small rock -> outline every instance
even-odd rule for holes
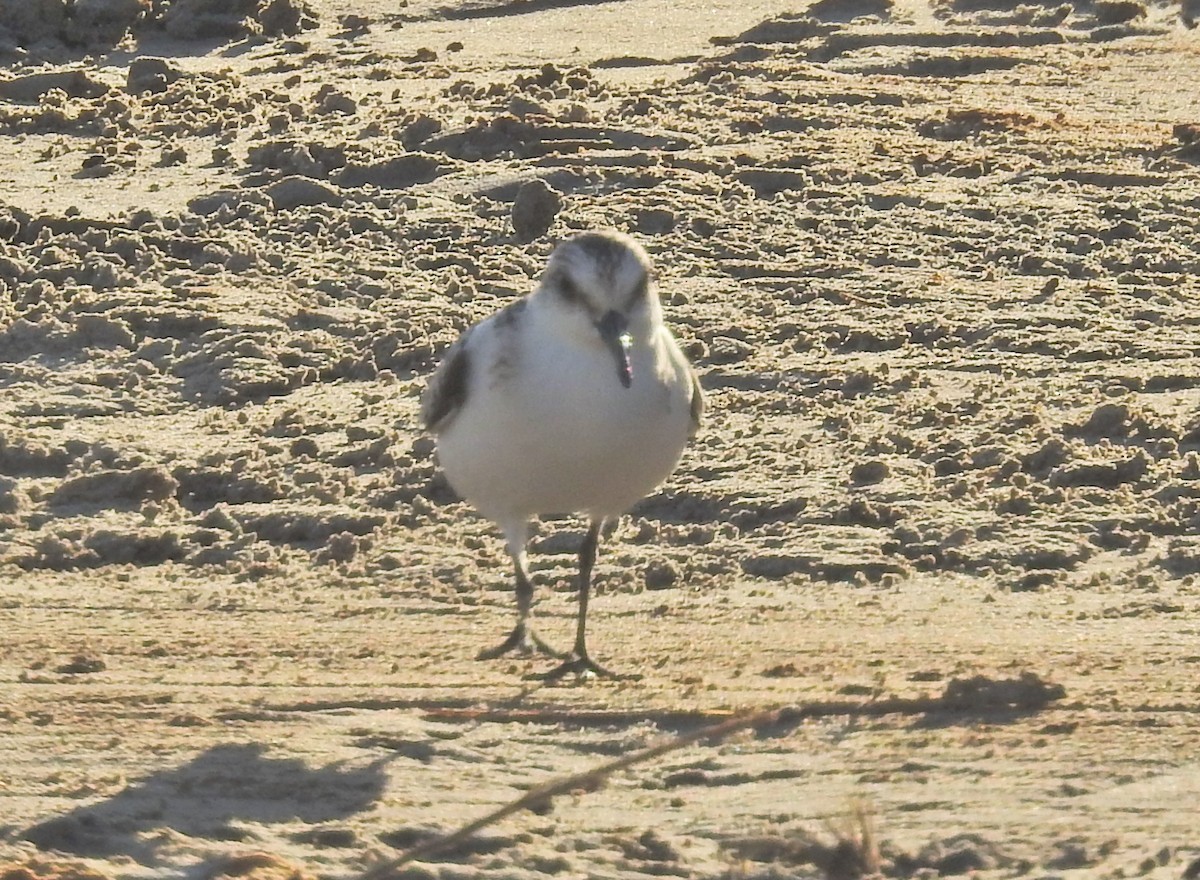
[[[531,241],[545,234],[553,224],[563,205],[562,194],[541,179],[536,179],[523,184],[517,192],[512,209],[512,224],[517,237],[522,241]]]

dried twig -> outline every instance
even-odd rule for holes
[[[454,846],[484,828],[524,810],[541,810],[556,796],[577,791],[595,791],[610,775],[705,740],[719,740],[744,729],[790,729],[810,718],[836,716],[873,717],[892,714],[973,713],[1001,710],[1031,711],[1065,695],[1061,686],[1049,684],[1029,672],[1018,679],[998,681],[983,677],[950,681],[940,697],[896,698],[866,702],[824,701],[776,709],[747,712],[669,739],[654,746],[573,775],[553,780],[447,835],[426,840],[396,858],[376,864],[362,875],[362,880],[376,880],[417,859]],[[441,710],[430,714],[437,719],[463,718],[495,722],[614,723],[620,712],[582,712],[522,710]],[[657,717],[677,718],[682,713],[639,713],[629,713],[626,720],[653,720]]]
[[[519,798],[447,835],[429,840],[414,846],[398,858],[378,864],[364,874],[362,880],[377,880],[392,871],[421,857],[457,844],[483,828],[526,809],[541,809],[554,797],[576,791],[593,791],[600,787],[607,777],[619,771],[675,751],[701,740],[711,738],[720,739],[736,731],[750,727],[779,724],[781,714],[792,710],[780,709],[743,715],[678,736],[646,749],[623,757],[587,771],[558,779],[534,789]]]
[[[626,726],[648,723],[663,727],[693,727],[699,725],[712,725],[746,713],[733,710],[662,710],[646,709],[624,710],[603,710],[541,707],[537,708],[502,708],[477,706],[468,708],[452,707],[439,707],[428,709],[424,714],[425,718],[432,721],[520,724],[560,724],[578,727]]]

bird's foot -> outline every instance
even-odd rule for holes
[[[557,658],[565,658],[566,654],[553,648],[540,637],[533,628],[523,623],[518,623],[506,639],[499,645],[493,648],[484,650],[477,654],[477,659],[482,660],[495,659],[509,653],[514,652],[524,656],[540,653]]]
[[[643,677],[638,674],[624,674],[616,673],[597,663],[585,653],[574,652],[570,655],[558,666],[546,673],[538,674],[531,677],[550,682],[554,682],[572,674],[580,678],[589,678],[600,677],[617,680],[638,680]]]

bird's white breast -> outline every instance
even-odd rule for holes
[[[438,455],[451,485],[486,516],[499,521],[538,514],[583,512],[596,517],[621,514],[667,478],[678,462],[689,435],[690,378],[665,327],[657,326],[646,339],[636,339],[631,355],[634,380],[629,388],[622,387],[611,352],[555,331],[541,314],[531,307],[516,325],[487,321],[471,337],[472,372],[463,408],[438,437]]]

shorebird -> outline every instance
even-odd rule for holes
[[[517,623],[500,645],[481,652],[478,659],[492,659],[513,651],[546,653],[563,661],[543,678],[555,679],[570,673],[618,677],[592,659],[586,645],[586,621],[593,569],[602,526],[657,488],[673,471],[701,419],[704,403],[697,377],[663,320],[649,256],[633,238],[611,230],[578,233],[555,248],[534,291],[467,329],[445,355],[423,394],[421,416],[435,438],[439,462],[451,486],[502,531],[514,567]],[[553,514],[583,514],[590,521],[579,551],[577,631],[572,652],[558,652],[541,639],[530,622],[534,590],[528,572],[526,549],[532,517]]]

